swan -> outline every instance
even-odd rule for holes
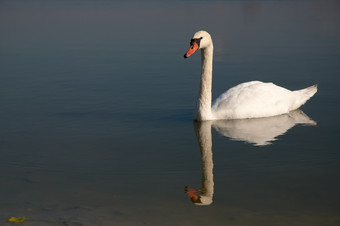
[[[202,65],[200,89],[196,107],[194,119],[198,121],[226,119],[234,119],[257,118],[274,116],[288,113],[300,107],[317,92],[317,84],[300,90],[292,91],[276,85],[272,83],[266,83],[258,81],[253,81],[242,83],[228,90],[222,94],[212,103],[212,95],[211,91],[212,87],[213,46],[212,38],[208,32],[204,31],[198,31],[193,36],[191,40],[189,50],[185,53],[184,58],[190,57],[196,50],[201,49]]]

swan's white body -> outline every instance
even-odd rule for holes
[[[195,120],[203,121],[206,120],[231,119],[258,118],[263,117],[268,117],[288,113],[300,107],[317,92],[317,84],[304,89],[293,91],[278,86],[272,83],[266,83],[258,81],[253,81],[240,84],[230,89],[221,95],[212,104],[212,96],[211,94],[212,84],[213,43],[210,34],[204,31],[200,31],[195,33],[192,39],[192,45],[184,57],[188,57],[198,49],[201,49],[202,59],[202,71],[200,88],[195,115]]]

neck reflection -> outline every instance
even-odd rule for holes
[[[213,201],[214,186],[213,175],[213,169],[212,146],[212,142],[211,125],[212,121],[202,121],[204,122],[194,121],[194,127],[198,143],[200,148],[202,164],[202,189],[198,190],[191,188],[186,187],[185,189],[187,194],[191,199],[192,202],[196,205],[210,205]]]

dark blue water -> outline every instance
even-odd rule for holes
[[[339,90],[340,78],[340,5],[338,1],[171,1],[33,1],[0,1],[0,225],[10,225],[7,221],[9,217],[26,217],[25,225],[294,225],[340,225],[340,197],[340,143]],[[280,118],[264,121],[251,128],[259,128],[252,136],[268,132],[273,126],[281,131],[262,143],[242,137],[225,124],[194,126],[192,114],[199,86],[200,66],[199,53],[184,61],[183,54],[188,49],[191,36],[200,29],[208,30],[213,37],[215,50],[214,61],[213,96],[217,96],[234,85],[251,80],[269,81],[293,90],[319,83],[319,92],[300,109],[318,125],[294,125]],[[195,194],[209,197],[211,205],[198,205],[193,203],[185,192],[185,186],[201,190]],[[212,149],[197,141],[212,135]],[[253,122],[244,122],[249,132]],[[207,191],[213,191],[213,195],[206,195]],[[207,126],[210,130],[199,129]]]

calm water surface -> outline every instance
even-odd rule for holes
[[[27,217],[25,225],[261,225],[340,225],[340,140],[340,96],[338,87],[340,83],[340,5],[338,1],[111,1],[5,1],[0,3],[0,225],[10,225],[7,221],[9,217]],[[270,81],[293,90],[319,83],[319,92],[300,110],[289,115],[265,119],[192,123],[192,112],[199,87],[200,57],[198,53],[186,60],[182,59],[193,33],[201,29],[209,31],[214,39],[215,48],[213,90],[214,97],[236,84],[251,80]]]

